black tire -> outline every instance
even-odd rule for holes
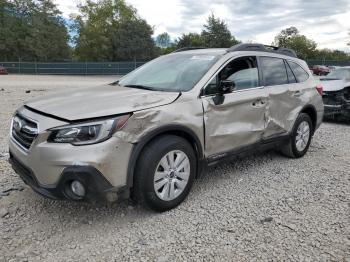
[[[314,129],[311,119],[309,115],[305,113],[301,113],[296,120],[290,137],[288,143],[281,148],[281,153],[286,156],[292,158],[299,158],[304,156],[308,150],[309,147],[311,142]],[[305,148],[301,151],[298,150],[296,144],[297,131],[300,124],[304,121],[308,123],[310,132],[309,139],[307,143]]]
[[[173,135],[164,135],[154,140],[147,145],[145,147],[141,153],[136,165],[134,181],[134,185],[132,193],[132,198],[137,202],[142,205],[146,204],[150,208],[159,212],[163,212],[174,208],[184,201],[191,189],[196,172],[196,157],[192,146],[183,138]],[[190,173],[187,184],[180,195],[174,199],[169,201],[165,201],[158,197],[154,188],[154,180],[155,172],[160,160],[169,152],[175,150],[180,150],[186,154],[189,160],[190,166]]]

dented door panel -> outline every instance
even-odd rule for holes
[[[293,127],[295,121],[302,110],[306,105],[315,104],[320,104],[318,99],[317,101],[313,101],[318,98],[315,88],[313,88],[314,84],[312,78],[308,81],[303,83],[288,84],[279,86],[268,87],[266,88],[269,94],[269,100],[267,112],[266,125],[266,130],[264,134],[264,139],[271,137],[277,136],[282,134],[286,134],[290,133]],[[319,112],[318,108],[315,109]]]
[[[274,86],[266,87],[266,89],[269,95],[269,100],[267,108],[266,123],[266,129],[263,137],[267,138],[283,134],[288,132],[293,121],[295,113],[291,111],[295,110],[295,100],[297,100],[296,93],[290,88],[291,84],[286,84],[284,85],[278,85]]]
[[[223,153],[244,146],[253,144],[261,140],[265,127],[265,120],[266,106],[268,97],[265,88],[255,88],[251,89],[238,91],[225,95],[223,104],[215,105],[213,100],[213,96],[202,97],[203,104],[205,131],[205,140],[206,144],[205,151],[207,156]]]

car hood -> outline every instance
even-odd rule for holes
[[[347,86],[350,86],[350,82],[343,79],[325,78],[321,78],[320,80],[322,84],[323,90],[326,91],[338,91],[342,89]]]
[[[91,88],[81,88],[77,90],[71,90],[58,93],[31,100],[25,103],[26,106],[35,110],[70,121],[87,119],[132,112],[171,103],[176,100],[179,95],[177,92],[168,92],[144,90],[140,89],[123,87],[116,85],[105,85]]]

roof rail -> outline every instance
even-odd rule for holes
[[[200,49],[204,49],[207,47],[185,47],[178,49],[174,51],[173,52],[173,53],[185,51],[192,50]]]
[[[280,47],[271,46],[260,44],[255,44],[245,43],[241,43],[243,44],[238,44],[231,47],[227,49],[227,52],[242,51],[258,51],[265,52],[276,53],[285,55],[293,57],[297,57],[297,56],[294,50],[286,48]]]

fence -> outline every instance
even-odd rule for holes
[[[146,62],[0,62],[0,65],[4,66],[9,73],[20,74],[61,74],[68,75],[66,74],[77,75],[110,75],[108,74],[117,75],[123,75],[128,73],[140,66]]]
[[[305,62],[307,62],[309,66],[318,65],[336,66],[350,66],[350,61],[346,61],[332,60],[308,60]]]
[[[0,62],[0,65],[4,66],[8,71],[9,73],[20,74],[53,74],[60,75],[58,74],[71,75],[123,75],[128,73],[140,66],[146,62],[135,62]],[[350,66],[350,61],[317,60],[309,60],[306,62],[310,65],[308,66],[317,65]]]

